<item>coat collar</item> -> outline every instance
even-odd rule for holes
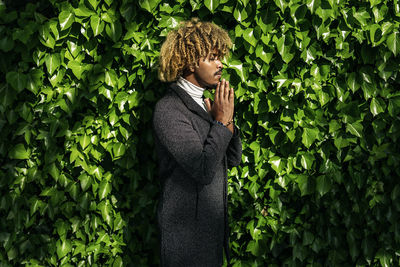
[[[191,96],[175,83],[172,83],[170,87],[181,99],[187,108],[209,122],[213,122],[211,115],[207,112],[194,101]]]

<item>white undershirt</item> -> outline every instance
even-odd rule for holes
[[[203,93],[205,89],[195,85],[182,77],[179,77],[177,81],[177,85],[184,89],[193,99],[196,103],[198,103],[206,112],[207,110],[205,104],[202,98]]]

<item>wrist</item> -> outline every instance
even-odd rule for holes
[[[215,122],[223,126],[227,127],[231,125],[232,127],[233,125],[233,119],[229,120],[230,121],[225,121],[216,119]]]

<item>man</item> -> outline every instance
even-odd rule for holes
[[[227,199],[227,168],[240,165],[242,150],[238,129],[234,125],[233,119],[234,105],[234,92],[227,81],[221,79],[222,64],[221,59],[228,51],[232,44],[228,34],[215,24],[192,19],[169,33],[161,49],[159,74],[161,81],[174,82],[167,93],[155,106],[153,121],[156,148],[159,160],[159,174],[162,181],[162,191],[158,208],[158,219],[161,235],[161,266],[221,266],[223,262],[223,247],[229,263],[228,242]],[[216,88],[214,102],[202,99],[203,91],[207,88]]]

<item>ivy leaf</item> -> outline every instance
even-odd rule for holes
[[[398,31],[394,31],[391,35],[388,36],[387,41],[387,45],[390,50],[396,57],[399,53],[400,55],[400,38],[399,33]]]
[[[94,15],[92,15],[90,19],[90,24],[94,34],[94,36],[96,36],[102,33],[104,29],[105,24],[98,16]]]
[[[319,133],[319,130],[316,128],[304,128],[302,136],[302,143],[308,148],[312,145],[317,138]]]
[[[273,56],[273,53],[267,53],[265,52],[262,44],[258,44],[256,48],[256,56],[262,59],[265,63],[269,64]]]
[[[12,50],[14,46],[14,40],[10,37],[6,35],[1,38],[0,39],[0,49],[5,52],[8,52]]]
[[[114,69],[112,69],[105,72],[105,82],[108,86],[115,87],[116,87],[118,82],[118,78],[116,73]]]
[[[68,62],[67,66],[71,69],[73,73],[76,77],[76,78],[81,79],[82,75],[85,70],[84,66],[80,62],[73,60],[72,62],[72,60]]]
[[[118,158],[124,155],[126,148],[124,144],[119,142],[113,145],[113,154],[115,158]]]
[[[304,196],[309,194],[312,193],[313,189],[310,180],[309,176],[301,174],[302,175],[297,175],[296,180],[297,183],[299,187],[301,194],[301,196]]]
[[[213,14],[214,12],[218,6],[219,4],[219,0],[205,0],[204,3],[205,7],[206,6]]]
[[[10,150],[8,154],[11,159],[29,159],[29,158],[31,154],[31,150],[28,148],[24,148],[26,147],[22,144],[17,144]]]
[[[367,20],[372,17],[370,15],[365,9],[360,9],[362,10],[359,10],[353,14],[354,18],[356,18],[358,22],[359,21],[362,26],[366,26],[368,24]]]
[[[57,243],[56,248],[57,246],[57,255],[59,259],[63,258],[66,255],[72,250],[72,245],[70,240],[66,240],[62,241],[58,240]]]
[[[88,176],[88,175],[84,173],[82,174],[77,178],[81,181],[80,182],[82,191],[86,191],[90,186],[91,185],[90,182],[90,176]]]
[[[352,91],[354,94],[360,87],[360,85],[356,78],[356,74],[355,72],[351,72],[347,77],[347,84],[348,86]]]
[[[346,130],[352,134],[356,136],[361,138],[362,136],[363,127],[361,123],[357,122],[353,122],[355,123],[348,123],[346,126]]]
[[[285,63],[288,63],[293,59],[294,55],[295,54],[291,53],[291,49],[293,42],[293,38],[289,35],[284,35],[280,38],[279,38],[277,42],[276,41],[278,51],[282,58]]]
[[[254,30],[251,28],[249,28],[243,31],[243,38],[249,43],[253,46],[256,46],[257,42],[256,38],[254,36]]]
[[[122,32],[122,28],[121,24],[117,21],[116,21],[112,23],[108,23],[106,26],[106,34],[115,42],[116,42],[120,39]]]
[[[372,98],[370,105],[370,109],[371,113],[375,116],[379,114],[380,113],[384,112],[386,106],[383,100],[379,98],[380,99],[374,98]]]
[[[79,142],[83,150],[90,144],[90,138],[87,134],[83,134],[85,135],[79,137]]]
[[[47,69],[48,72],[51,76],[54,72],[54,71],[58,69],[61,64],[60,54],[48,54],[46,57],[45,62]]]
[[[248,16],[247,12],[245,8],[241,7],[242,6],[238,4],[235,9],[233,14],[236,20],[241,23],[248,18]]]
[[[26,89],[27,82],[27,78],[25,74],[19,72],[11,71],[6,74],[6,81],[18,92],[22,91],[25,87]]]
[[[108,196],[108,195],[111,191],[112,187],[110,183],[105,179],[103,179],[100,184],[98,191],[99,199],[101,200]]]
[[[321,196],[325,195],[326,193],[330,191],[332,185],[331,180],[330,178],[325,175],[322,175],[318,177],[317,176],[316,189],[320,195]]]
[[[103,200],[102,202],[97,205],[97,207],[100,211],[103,219],[107,222],[108,225],[112,226],[111,223],[112,223],[111,210],[111,206],[107,199],[106,201]]]
[[[282,169],[283,169],[284,165],[282,161],[278,156],[275,156],[270,159],[269,159],[268,163],[271,165],[272,169],[274,169],[278,174],[281,173]]]
[[[317,9],[320,6],[321,2],[320,0],[307,0],[307,5],[308,9],[312,12],[310,13],[314,13]]]
[[[62,11],[59,15],[58,17],[61,30],[63,30],[67,29],[71,26],[75,19],[75,18],[74,14],[69,11]]]
[[[158,5],[161,1],[162,0],[139,0],[139,3],[140,7],[148,11],[148,12],[152,13],[153,11]]]
[[[245,74],[244,72],[243,65],[240,61],[236,60],[231,60],[229,63],[229,67],[234,69],[241,79],[242,82],[245,82],[246,80]]]
[[[311,169],[312,165],[315,160],[315,157],[310,153],[302,153],[300,156],[300,161],[303,168],[307,170]]]
[[[94,9],[96,9],[99,3],[98,0],[88,0],[88,1],[93,8]]]

